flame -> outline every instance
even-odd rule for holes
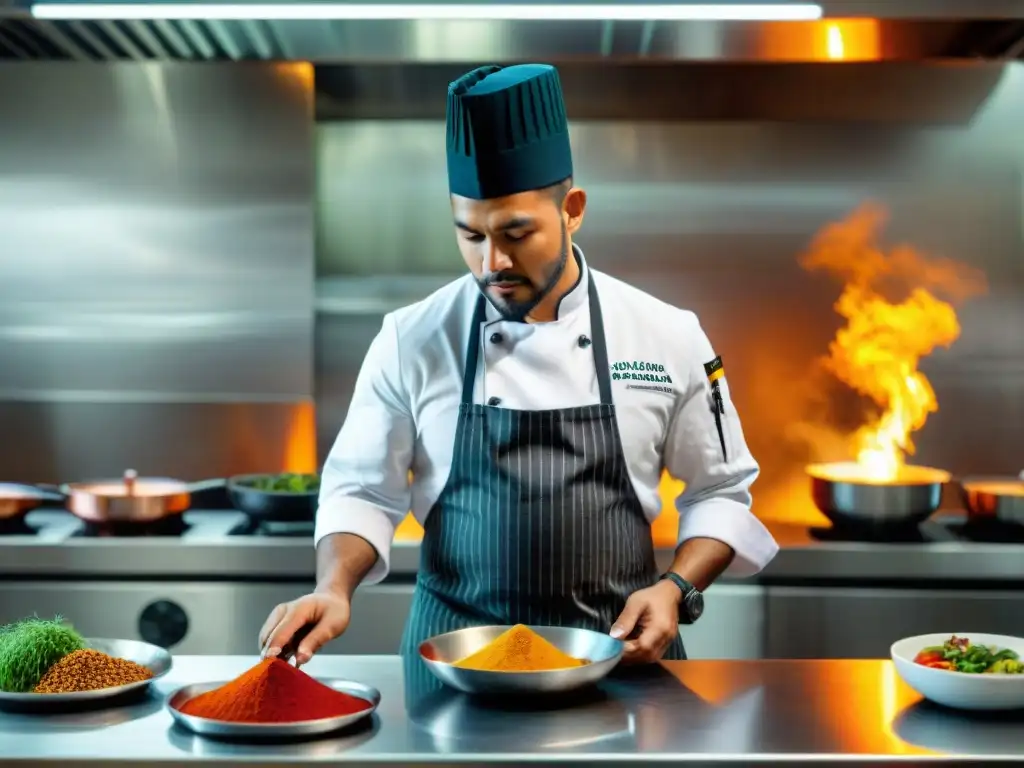
[[[402,542],[420,542],[424,534],[424,530],[422,526],[416,519],[410,510],[406,516],[396,529],[395,534],[395,541]],[[407,479],[410,486],[412,486],[414,478],[414,473],[410,470],[407,474]]]
[[[316,437],[316,421],[315,404],[310,400],[297,404],[291,416],[287,429],[287,434],[281,459],[282,471],[294,473],[316,473],[318,465]]]
[[[423,528],[410,511],[397,528],[395,532],[395,540],[401,542],[421,542],[424,532]]]
[[[758,33],[756,37],[756,57],[761,60],[780,61],[842,62],[859,61],[878,61],[882,56],[884,44],[881,23],[876,19],[855,18],[851,19],[830,19],[826,21],[791,22],[768,22],[758,25]]]
[[[845,44],[841,28],[835,23],[830,23],[826,29],[826,38],[827,56],[831,59],[843,59],[845,52]]]
[[[685,482],[671,476],[667,471],[663,471],[659,486],[659,497],[661,501],[661,513],[653,522],[651,527],[653,539],[655,546],[674,549],[678,542],[678,533],[679,517],[675,502],[685,488]]]
[[[985,291],[985,279],[981,273],[948,260],[928,260],[907,244],[884,250],[877,241],[888,217],[883,207],[866,203],[841,222],[830,224],[820,231],[799,263],[808,271],[824,270],[843,280],[843,289],[833,308],[847,322],[838,331],[822,364],[831,374],[875,404],[875,415],[852,435],[853,453],[866,481],[895,482],[905,471],[905,455],[916,453],[911,434],[921,429],[938,407],[936,395],[926,376],[918,368],[921,359],[938,347],[949,347],[962,332],[953,305],[939,298],[933,291],[945,294],[954,301]],[[891,297],[896,291],[903,295],[898,300]]]

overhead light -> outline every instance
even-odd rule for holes
[[[654,4],[554,3],[495,4],[484,2],[471,4],[359,3],[331,2],[317,3],[176,3],[142,2],[134,3],[42,2],[31,5],[32,16],[40,19],[103,20],[231,19],[254,20],[496,20],[575,21],[586,20],[609,21],[795,21],[820,19],[823,14],[821,6],[813,3],[736,4],[705,3],[701,4],[677,3]]]

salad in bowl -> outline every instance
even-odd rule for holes
[[[896,670],[905,683],[924,698],[947,707],[974,710],[1024,709],[1024,638],[980,633],[939,633],[908,638],[893,643],[890,653]]]

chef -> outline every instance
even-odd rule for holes
[[[414,304],[387,315],[362,364],[346,420],[324,466],[316,525],[317,583],[314,592],[273,609],[258,638],[265,656],[293,653],[301,664],[354,621],[373,619],[350,614],[352,594],[360,584],[376,584],[387,576],[395,529],[410,510],[424,529],[416,588],[401,647],[406,654],[430,636],[474,625],[572,625],[626,639],[625,660],[636,662],[686,658],[678,627],[700,619],[704,590],[723,573],[736,577],[755,574],[774,557],[778,545],[751,511],[751,486],[760,471],[746,445],[721,362],[693,312],[675,308],[589,266],[575,239],[584,221],[588,195],[574,183],[569,135],[558,72],[549,65],[479,67],[450,84],[447,99],[447,167],[455,239],[470,273]],[[663,470],[687,483],[676,503],[679,513],[678,547],[669,571],[658,572],[650,525],[660,512],[659,483]]]

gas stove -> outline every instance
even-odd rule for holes
[[[189,541],[212,541],[228,537],[294,537],[312,540],[315,525],[312,521],[300,523],[257,522],[238,510],[194,510],[149,524],[98,525],[82,521],[64,509],[40,509],[29,513],[24,519],[13,522],[0,521],[0,546],[14,538],[28,537],[52,543],[81,538],[113,538],[138,539],[171,537]]]
[[[1024,544],[1024,526],[995,521],[989,522],[972,521],[962,514],[948,512],[918,525],[892,526],[836,526],[812,527],[808,529],[809,536],[817,541],[838,543],[847,542],[857,542],[887,544],[930,544],[953,543],[997,544]]]

